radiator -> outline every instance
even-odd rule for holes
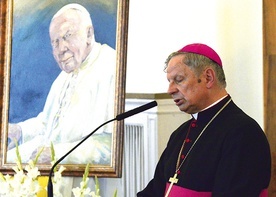
[[[132,197],[136,196],[136,193],[144,188],[145,184],[145,178],[143,174],[144,174],[145,170],[144,168],[145,164],[144,153],[145,153],[144,146],[144,137],[145,133],[143,125],[134,125],[126,124],[125,126],[124,145],[124,154],[123,181],[124,189],[123,187],[124,192],[123,192],[125,197]]]
[[[157,118],[156,107],[126,119],[124,128],[123,167],[122,175],[123,197],[135,197],[137,192],[145,188],[148,183],[153,177],[154,172],[156,164],[157,164],[158,156]],[[126,111],[142,105],[149,102],[148,100],[127,100]]]

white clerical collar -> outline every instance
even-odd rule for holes
[[[198,113],[203,111],[215,105],[228,96],[228,94],[224,96],[210,105],[202,110],[196,113],[192,114],[192,117],[197,120],[198,116]]]

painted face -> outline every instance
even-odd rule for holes
[[[88,55],[87,49],[88,51],[88,29],[90,28],[84,26],[81,18],[76,12],[72,10],[68,10],[61,15],[53,19],[50,26],[50,35],[53,52],[53,55],[59,66],[63,70],[68,73],[69,73],[80,67],[81,64]]]
[[[167,72],[167,78],[169,82],[168,92],[172,97],[175,103],[181,111],[191,114],[198,112],[203,109],[204,104],[205,106],[206,90],[204,87],[204,81],[202,77],[203,76],[197,77],[191,68],[184,64],[182,61],[184,55],[182,54],[173,57],[168,63]]]

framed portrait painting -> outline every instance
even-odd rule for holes
[[[109,121],[124,111],[127,39],[128,21],[128,0],[97,0],[93,1],[85,0],[66,1],[60,0],[33,0],[29,1],[13,0],[4,0],[0,2],[1,26],[0,38],[1,50],[0,60],[1,72],[1,100],[0,171],[4,174],[13,172],[12,168],[19,158],[23,166],[31,160],[37,159],[37,165],[42,175],[48,175],[53,163],[67,155],[60,162],[66,169],[62,174],[66,176],[82,176],[87,164],[90,164],[90,175],[96,175],[100,177],[121,177],[122,166],[123,132],[124,127],[122,121]],[[105,122],[109,123],[101,126]]]

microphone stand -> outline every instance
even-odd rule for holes
[[[55,162],[50,171],[48,180],[48,184],[47,189],[48,197],[53,197],[53,186],[51,177],[56,166],[66,157],[72,152],[87,139],[92,135],[100,128],[105,125],[115,120],[119,121],[134,115],[144,111],[153,107],[157,106],[157,102],[156,101],[152,101],[152,102],[146,104],[139,107],[135,108],[131,110],[118,115],[114,118],[105,122],[99,126],[93,131],[84,138],[68,152],[58,160]]]
[[[117,119],[115,118],[112,119],[107,121],[99,126],[84,138],[68,152],[54,163],[54,164],[51,168],[48,179],[48,184],[47,189],[48,197],[53,197],[53,187],[52,180],[51,178],[54,170],[57,165],[66,157],[72,152],[88,138],[94,134],[98,129],[107,124]]]

